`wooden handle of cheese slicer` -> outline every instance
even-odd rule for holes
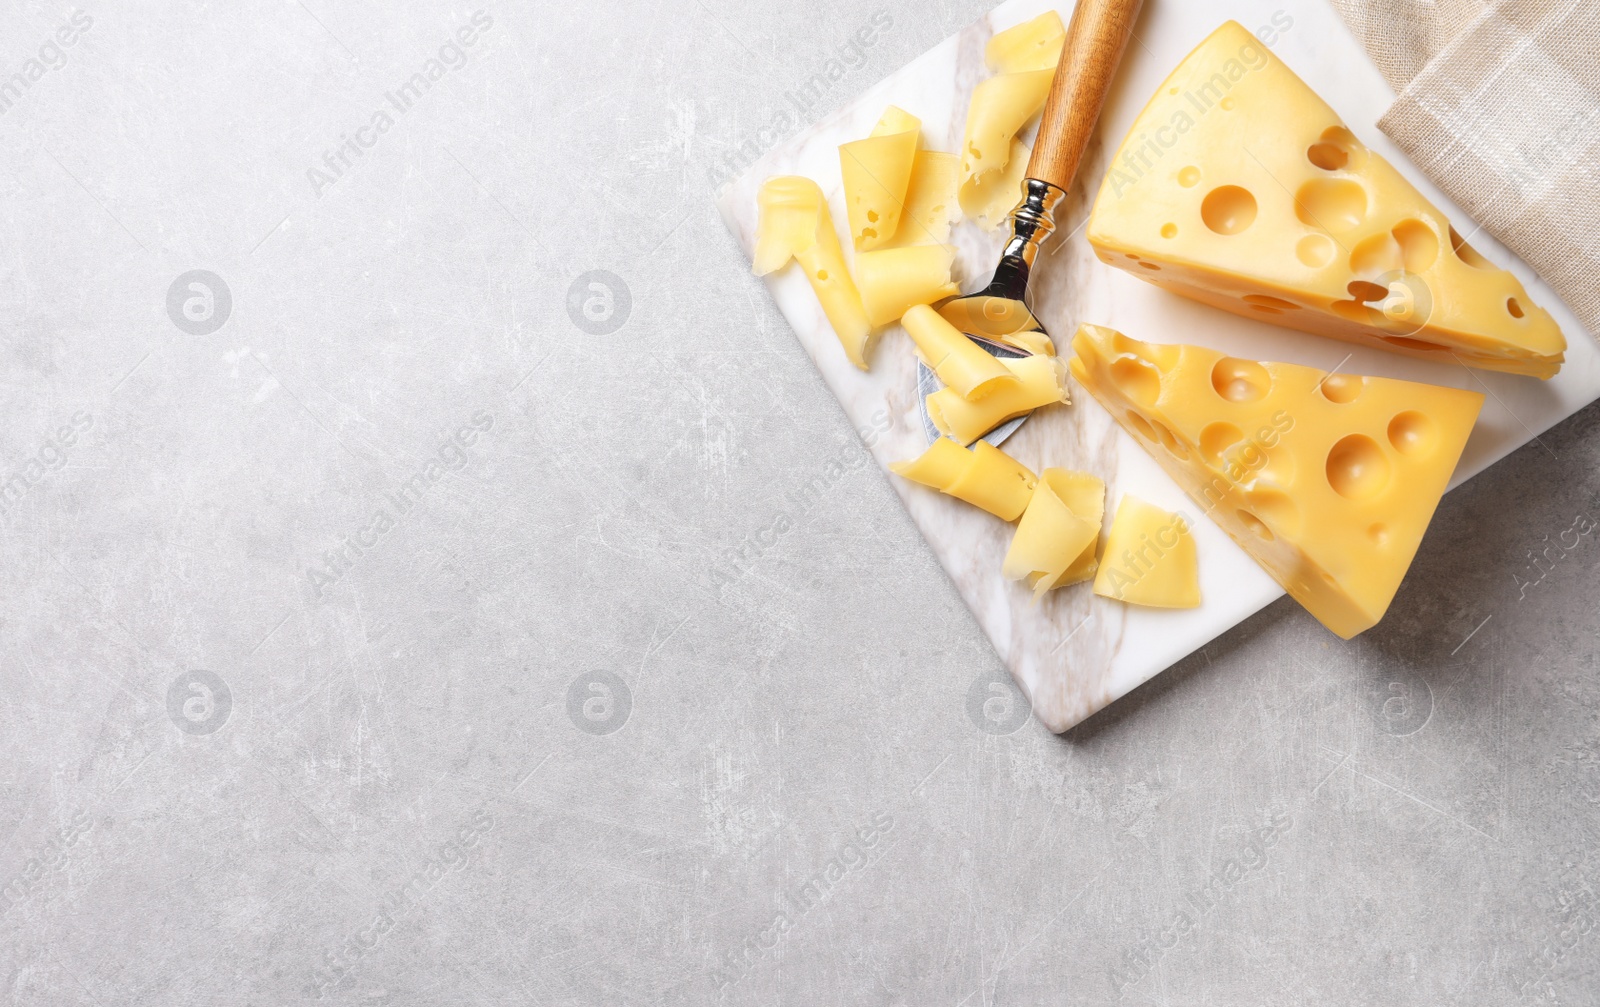
[[[1078,0],[1069,24],[1060,59],[1045,105],[1036,141],[1028,166],[1026,177],[1046,182],[1063,190],[1070,190],[1086,145],[1095,128],[1107,92],[1141,6],[1141,0]]]

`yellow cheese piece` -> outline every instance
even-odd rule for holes
[[[1489,263],[1461,239],[1446,217],[1384,159],[1358,142],[1330,107],[1245,29],[1230,20],[1199,45],[1164,82],[1132,126],[1102,183],[1086,233],[1101,259],[1167,289],[1238,314],[1418,357],[1547,378],[1559,371],[1566,341],[1549,313],[1535,304],[1515,276]]]
[[[753,265],[755,275],[765,275],[785,266],[792,258],[800,263],[850,362],[865,371],[869,337],[872,329],[860,294],[852,280],[822,192],[815,182],[800,176],[778,176],[765,180],[757,198],[760,211]]]
[[[1198,505],[1320,622],[1345,639],[1373,626],[1385,612],[1409,566],[1484,402],[1480,393],[1380,377],[1333,374],[1305,366],[1238,359],[1199,346],[1146,344],[1104,327],[1084,325],[1073,339],[1072,375],[1100,401]]]
[[[959,214],[957,191],[959,180],[959,158],[954,154],[936,151],[918,150],[916,156],[898,227],[889,247],[929,244],[942,244],[948,241],[952,224]]]
[[[1103,562],[1099,568],[1093,588],[1096,594],[1133,604],[1166,608],[1195,608],[1201,604],[1196,550],[1192,535],[1183,516],[1167,512],[1125,493],[1119,505],[1109,534]]]
[[[925,400],[928,413],[938,430],[965,447],[1001,423],[1049,404],[1069,401],[1059,360],[1053,357],[1030,356],[999,361],[1019,379],[1017,384],[998,387],[980,399],[970,400],[964,398],[952,388],[944,388],[927,396]]]
[[[1064,503],[1078,516],[1093,525],[1097,532],[1096,539],[1091,540],[1063,574],[1050,585],[1050,589],[1086,580],[1095,575],[1098,568],[1095,552],[1098,542],[1098,531],[1103,526],[1104,512],[1105,483],[1097,477],[1086,473],[1051,469],[1057,474],[1052,481],[1053,489]]]
[[[973,452],[965,450],[946,438],[939,438],[922,455],[913,461],[892,463],[889,469],[902,477],[935,489],[980,508],[1006,521],[1015,521],[1027,506],[1037,480],[1034,473],[1002,451],[980,440]]]
[[[923,245],[859,253],[856,258],[857,275],[867,319],[873,328],[896,321],[912,306],[929,303],[958,294],[958,289],[950,277],[956,250],[947,245]]]
[[[1054,70],[1059,60],[1065,37],[1065,29],[1058,12],[1050,10],[1028,21],[997,33],[985,46],[985,61],[989,68],[999,73],[1014,73],[1042,70]]]
[[[998,74],[977,84],[970,101],[961,153],[962,165],[959,203],[964,214],[986,228],[996,228],[1019,201],[1029,150],[1016,136],[1041,109],[1049,90],[1066,34],[1057,12],[1049,12],[994,36],[986,48],[986,62]]]
[[[938,314],[962,332],[1005,344],[1033,355],[1055,356],[1054,345],[1024,302],[1002,297],[973,295],[952,299],[939,307]]]
[[[1002,564],[1002,575],[1011,581],[1026,580],[1033,590],[1035,603],[1049,590],[1084,579],[1094,570],[1094,554],[1103,515],[1104,483],[1090,475],[1053,468],[1045,470],[1033,492]]]
[[[869,138],[841,145],[839,152],[847,212],[854,247],[861,251],[883,247],[894,237],[899,227],[919,144],[920,120],[895,106],[889,106]]]
[[[918,357],[931,369],[945,385],[967,399],[980,399],[996,388],[1016,386],[1019,382],[1015,374],[995,357],[978,346],[927,305],[915,305],[906,311],[900,321],[915,343]]]

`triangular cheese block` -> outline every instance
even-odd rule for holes
[[[1379,155],[1361,144],[1326,103],[1241,25],[1230,20],[1199,45],[1160,86],[1114,156],[1093,209],[1086,235],[1102,260],[1167,289],[1238,314],[1410,355],[1544,378],[1555,375],[1563,360],[1566,341],[1549,313],[1535,304],[1515,276],[1487,261],[1460,237],[1445,216]]]
[[[1305,366],[1238,359],[1199,346],[1146,344],[1104,327],[1084,325],[1074,337],[1071,369],[1074,376],[1189,494],[1201,512],[1218,524],[1319,621],[1345,639],[1373,626],[1385,612],[1409,566],[1459,458],[1484,399],[1480,393],[1393,379],[1328,373]]]

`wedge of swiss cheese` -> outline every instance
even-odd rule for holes
[[[1142,111],[1111,163],[1094,205],[1086,236],[1102,260],[1169,290],[1238,314],[1410,355],[1549,379],[1564,360],[1565,338],[1548,312],[1534,304],[1516,277],[1485,259],[1461,238],[1444,215],[1379,155],[1361,144],[1329,106],[1248,31],[1230,20],[1205,40],[1166,79]]]
[[[1306,366],[1239,359],[1199,346],[1146,344],[1104,327],[1083,325],[1073,340],[1072,374],[1188,493],[1200,511],[1222,528],[1317,619],[1347,640],[1378,622],[1395,595],[1459,459],[1484,399],[1480,393],[1387,378],[1332,374]]]

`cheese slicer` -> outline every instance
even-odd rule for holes
[[[1022,185],[1021,200],[1009,217],[1012,229],[990,283],[980,291],[950,299],[937,308],[940,315],[996,357],[1019,357],[1031,352],[1048,352],[1049,338],[1027,305],[1029,277],[1040,247],[1056,227],[1054,213],[1074,181],[1085,147],[1095,128],[1107,92],[1143,0],[1078,0],[1068,25],[1062,51],[1043,110],[1037,136]],[[923,397],[923,421],[931,440],[940,436],[926,410],[925,395],[941,386],[931,370],[919,362],[919,391]],[[1001,424],[982,437],[998,446],[1027,419],[1026,414]]]

